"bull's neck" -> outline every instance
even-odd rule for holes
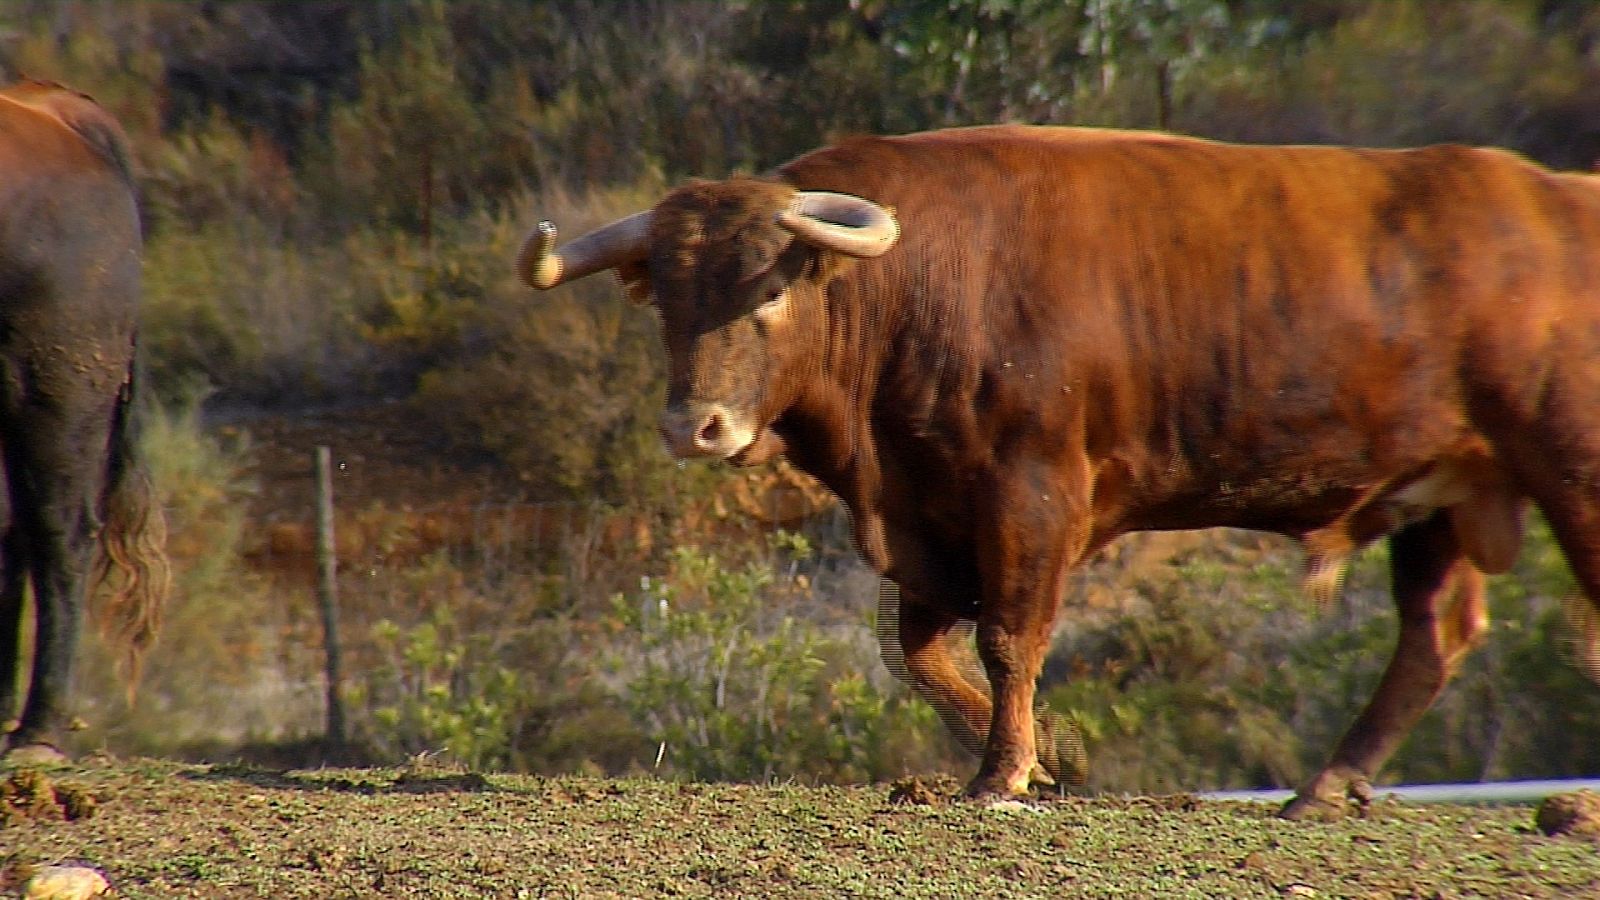
[[[893,302],[887,303],[858,278],[848,278],[831,285],[828,302],[830,313],[818,376],[809,380],[799,399],[784,417],[794,460],[846,499],[846,486],[859,478],[859,468],[874,466],[871,430],[871,411],[880,388],[886,353],[897,329],[892,312]]]
[[[779,422],[791,462],[826,484],[852,511],[859,550],[880,569],[888,563],[883,544],[881,500],[883,477],[875,425],[878,412],[886,403],[893,404],[894,384],[904,380],[905,360],[900,358],[905,346],[914,342],[902,311],[908,306],[898,288],[905,280],[882,268],[873,268],[860,277],[842,279],[831,287],[829,297],[829,324],[820,370]]]

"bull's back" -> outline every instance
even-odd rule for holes
[[[125,360],[139,282],[140,225],[124,135],[112,117],[86,97],[51,84],[25,83],[0,91],[0,319],[4,319],[11,355],[28,351],[47,339],[83,341],[92,355]]]
[[[1128,504],[1151,510],[1142,525],[1213,525],[1233,511],[1273,521],[1300,514],[1309,528],[1386,478],[1401,478],[1485,440],[1476,413],[1487,400],[1512,416],[1519,386],[1550,365],[1561,365],[1600,403],[1600,186],[1592,178],[1552,174],[1505,152],[1448,146],[1408,150],[1239,146],[1161,135],[1095,130],[994,127],[855,141],[798,160],[785,171],[802,187],[854,191],[895,207],[904,229],[895,275],[884,283],[918,285],[908,301],[937,308],[924,318],[960,335],[930,331],[928,341],[960,341],[963,353],[938,355],[1029,377],[965,379],[999,391],[990,416],[1014,414],[1053,428],[1082,428],[1091,454],[1124,473]],[[1005,433],[998,422],[976,433]]]
[[[903,224],[902,251],[1031,268],[1039,275],[1035,285],[1062,293],[1076,288],[1075,313],[1096,299],[1083,285],[1088,273],[1164,266],[1169,281],[1141,304],[1178,306],[1188,298],[1251,297],[1262,282],[1311,280],[1299,294],[1357,304],[1383,301],[1388,309],[1441,293],[1428,287],[1448,287],[1453,300],[1517,289],[1570,294],[1592,288],[1600,232],[1600,176],[1550,173],[1507,152],[1447,145],[1408,150],[1236,145],[1148,132],[1030,126],[985,126],[883,138],[857,138],[798,159],[780,171],[800,187],[854,190],[894,207]],[[1560,268],[1542,281],[1532,269],[1553,263]]]
[[[0,92],[0,420],[5,433],[52,434],[66,426],[61,418],[110,423],[110,407],[131,376],[141,271],[141,228],[122,132],[112,117],[84,96],[49,84],[27,83]]]
[[[0,89],[0,151],[8,165],[0,174],[8,178],[74,171],[109,171],[131,186],[131,166],[127,138],[117,120],[86,95],[50,82],[25,81]]]

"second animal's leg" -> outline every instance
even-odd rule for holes
[[[82,406],[30,395],[21,401],[7,397],[3,448],[7,473],[27,473],[10,477],[11,529],[24,537],[28,576],[32,585],[35,631],[31,676],[17,726],[9,741],[13,750],[30,746],[59,747],[69,716],[68,702],[86,598],[86,583],[97,522],[95,508],[105,464],[105,444],[112,413],[109,399],[84,404],[79,396],[69,398]],[[71,383],[57,369],[68,362],[48,360],[34,370],[55,379],[44,383]],[[18,569],[8,566],[8,578]]]
[[[85,602],[85,577],[89,561],[87,523],[72,522],[51,527],[42,546],[32,553],[36,634],[31,682],[11,743],[14,748],[32,744],[59,745],[68,715],[67,705]],[[80,510],[74,519],[85,514]]]
[[[8,529],[0,543],[0,749],[4,748],[7,735],[19,725],[21,691],[21,662],[24,656],[22,640],[27,561],[15,532]]]

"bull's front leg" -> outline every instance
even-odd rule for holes
[[[970,637],[969,622],[958,617],[951,602],[936,603],[925,593],[905,592],[887,578],[880,585],[877,628],[881,654],[887,669],[933,708],[961,747],[978,759],[983,756],[992,719],[992,705],[988,695],[956,646]],[[1061,715],[1047,712],[1036,715],[1035,749],[1040,762],[1031,775],[1033,785],[1084,784],[1087,772],[1087,757],[1076,724]]]
[[[1067,569],[1077,559],[1085,544],[1086,520],[1079,512],[1081,493],[1061,483],[1061,479],[1024,471],[989,492],[994,504],[980,519],[977,560],[982,587],[977,620],[977,647],[991,686],[993,701],[992,716],[980,767],[967,792],[974,796],[1026,794],[1037,766],[1035,704],[1036,688]]]

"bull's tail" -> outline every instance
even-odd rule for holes
[[[120,392],[111,431],[106,479],[101,499],[101,532],[93,578],[94,617],[109,643],[120,651],[128,677],[130,698],[139,677],[143,655],[157,634],[171,582],[170,566],[165,552],[167,523],[140,455],[138,417],[135,407],[135,366],[130,366],[129,377]]]

